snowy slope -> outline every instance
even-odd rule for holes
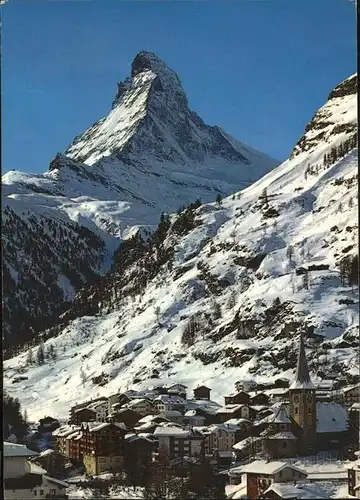
[[[96,395],[107,395],[125,388],[140,388],[152,385],[152,369],[160,371],[160,381],[185,383],[190,390],[201,382],[212,388],[212,398],[221,402],[223,395],[232,391],[235,382],[242,379],[270,380],[280,375],[291,378],[295,368],[299,329],[304,330],[308,358],[313,380],[345,377],[348,381],[359,372],[354,346],[358,341],[358,300],[354,288],[340,272],[345,257],[353,264],[357,253],[357,152],[353,130],[334,131],[298,153],[248,188],[223,200],[222,204],[208,203],[170,217],[170,222],[148,249],[141,250],[141,245],[130,247],[117,262],[116,271],[78,293],[72,306],[62,319],[64,323],[44,344],[56,347],[57,359],[40,366],[26,365],[27,351],[4,363],[4,384],[11,394],[18,397],[33,419],[49,413],[65,416],[71,404]],[[344,95],[331,97],[326,106],[335,123],[340,105],[352,124],[356,122],[356,95],[352,90]],[[197,325],[194,342],[182,344],[182,333],[195,313]],[[324,166],[323,158],[341,145],[343,156]],[[14,384],[10,382],[20,371],[24,371],[27,380]],[[102,374],[105,385],[100,387],[92,382],[92,378]],[[81,382],[80,371],[86,374],[86,382]],[[347,79],[337,89],[348,86]]]
[[[118,84],[118,91],[110,113],[73,141],[65,154],[57,154],[44,174],[36,175],[13,170],[3,176],[3,206],[9,207],[13,216],[4,219],[3,233],[6,243],[4,247],[4,262],[7,278],[4,283],[6,302],[6,333],[19,333],[26,338],[27,326],[44,321],[55,310],[62,306],[64,300],[72,299],[76,289],[88,282],[88,278],[108,269],[112,254],[121,240],[129,237],[140,225],[151,229],[156,225],[161,211],[170,212],[198,198],[204,201],[213,201],[218,193],[227,195],[250,184],[279,163],[274,160],[234,140],[219,128],[208,126],[190,109],[178,76],[153,54],[141,51],[133,60],[131,75],[126,81]],[[33,253],[46,254],[50,268],[46,278],[41,269],[41,261]],[[66,258],[65,254],[72,255],[78,244],[86,245],[80,259]],[[51,230],[51,241],[46,239],[49,223],[57,226],[56,236]],[[60,234],[60,229],[73,232],[73,243]],[[81,225],[92,232],[85,241],[78,233],[84,231]],[[41,292],[42,300],[36,300],[31,291],[35,288]],[[24,246],[35,248],[34,252],[23,255]],[[22,272],[24,265],[31,268],[30,277]],[[54,250],[59,246],[63,247],[63,257]],[[97,237],[103,241],[105,247],[99,248]],[[37,249],[37,239],[42,242]],[[81,259],[82,267],[77,264]]]

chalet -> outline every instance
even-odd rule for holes
[[[196,410],[189,410],[185,413],[184,418],[184,423],[185,423],[190,426],[203,426],[205,425],[206,417],[203,415],[201,415],[200,411]]]
[[[242,418],[249,419],[250,415],[250,409],[248,405],[244,404],[230,404],[220,408],[216,411],[216,415],[218,423],[223,423],[231,418]]]
[[[243,439],[242,439],[234,444],[232,448],[237,460],[241,460],[250,456],[254,456],[257,454],[262,452],[262,437],[256,436],[249,436]]]
[[[125,436],[124,449],[124,456],[125,460],[131,463],[136,465],[136,467],[140,466],[149,467],[152,461],[152,454],[155,448],[154,441],[145,436],[141,436],[134,434],[129,434]]]
[[[193,390],[194,398],[195,399],[206,400],[210,400],[210,395],[211,389],[203,385],[200,385]]]
[[[77,424],[74,420],[75,411],[81,408],[91,407],[91,405],[97,402],[106,402],[108,398],[104,397],[100,397],[93,400],[87,401],[77,404],[72,407],[71,408],[69,412],[69,419],[68,423],[71,424]]]
[[[274,381],[273,386],[273,388],[289,388],[290,383],[289,379],[285,378],[278,378]]]
[[[135,426],[141,417],[141,415],[132,409],[124,407],[120,407],[119,409],[113,409],[113,413],[107,417],[107,421],[113,423],[123,423],[127,427],[131,428]]]
[[[265,391],[265,394],[268,395],[271,404],[278,401],[282,402],[289,399],[289,389],[287,388],[273,388]]]
[[[265,406],[269,404],[269,396],[263,392],[258,392],[250,396],[250,405],[261,406]]]
[[[95,421],[96,419],[96,410],[94,409],[89,408],[85,407],[86,408],[82,408],[75,410],[73,415],[72,422],[77,425],[81,425],[82,422],[88,422]]]
[[[348,410],[349,431],[350,435],[349,437],[351,438],[354,443],[359,435],[360,407],[360,403],[354,403]]]
[[[51,449],[47,449],[39,454],[39,455],[30,459],[41,467],[45,469],[51,476],[55,477],[61,477],[65,475],[66,469],[67,467],[71,466],[71,461],[70,463],[69,458],[55,450]]]
[[[40,497],[46,498],[67,499],[66,493],[67,483],[51,477],[47,475],[43,469],[30,463],[28,459],[38,455],[35,451],[29,450],[26,446],[7,442],[4,442],[3,449],[3,480],[4,496],[5,500],[9,500],[28,499]]]
[[[240,404],[245,404],[249,405],[250,403],[250,398],[249,394],[243,391],[239,391],[239,392],[234,393],[224,397],[225,405],[235,404],[239,405]]]
[[[360,385],[358,382],[358,384],[348,387],[344,388],[342,391],[344,405],[346,408],[350,408],[354,403],[360,403]]]
[[[253,499],[263,497],[265,492],[273,483],[292,483],[305,480],[307,475],[304,471],[287,462],[257,460],[250,463],[229,469],[230,485],[241,483],[240,487],[246,484],[246,489],[244,493],[248,498]]]
[[[199,430],[204,437],[205,454],[210,455],[216,452],[233,452],[232,448],[236,441],[236,426],[221,424],[213,424],[213,425],[206,427],[202,430]]]
[[[80,431],[80,425],[63,425],[58,428],[54,431],[53,431],[52,435],[54,439],[54,445],[56,450],[63,455],[69,458],[69,443],[66,438],[70,435],[76,432]]]
[[[160,412],[160,416],[164,418],[168,421],[180,424],[183,424],[184,422],[184,416],[180,411],[176,410],[171,410],[173,411],[165,411],[161,413]]]
[[[106,400],[104,401],[100,401],[94,402],[88,405],[87,408],[91,410],[95,411],[95,420],[98,422],[105,422],[108,415],[108,401]]]
[[[184,428],[175,424],[170,424],[165,426],[157,427],[154,433],[154,437],[158,438],[158,448],[159,458],[169,460],[180,457],[196,457],[200,459],[204,459],[204,439],[200,432],[188,428]]]
[[[360,498],[360,460],[358,459],[345,466],[348,470],[348,494],[356,498]]]
[[[276,483],[274,481],[264,493],[263,498],[266,500],[279,500],[284,499],[288,500],[295,499],[293,500],[310,499],[328,499],[329,497],[328,492],[321,487],[317,484],[309,482],[305,482],[295,483],[288,482]]]
[[[82,424],[81,428],[82,436],[80,443],[80,451],[87,474],[91,476],[99,474],[106,471],[119,471],[123,468],[124,445],[124,439],[126,432],[125,426],[120,423],[111,424],[107,423],[92,422]]]
[[[186,403],[185,399],[181,397],[176,395],[172,395],[168,394],[169,395],[161,395],[154,399],[154,406],[159,414],[164,412],[176,410],[183,412],[185,409]]]
[[[170,395],[178,396],[186,400],[187,392],[187,388],[185,385],[181,384],[174,384],[172,385],[167,387],[167,393]]]
[[[127,407],[131,409],[137,413],[142,417],[152,414],[154,411],[154,406],[152,402],[147,398],[136,398],[127,403],[126,406]]]
[[[48,432],[52,432],[59,427],[60,427],[60,422],[56,419],[48,416],[39,420],[38,433],[43,434]]]

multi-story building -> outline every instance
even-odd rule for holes
[[[250,398],[249,394],[241,390],[241,391],[236,392],[224,397],[225,406],[230,405],[235,405],[245,404],[249,405],[250,403]]]
[[[210,395],[211,389],[206,386],[202,385],[200,385],[193,390],[194,398],[194,399],[201,400],[210,400]]]
[[[342,394],[344,405],[346,408],[350,408],[353,404],[358,403],[360,403],[360,385],[359,383],[350,387],[347,387],[342,390]]]
[[[157,427],[154,432],[154,437],[158,439],[158,452],[161,459],[169,460],[181,457],[196,457],[200,459],[204,458],[204,438],[200,432],[195,431],[190,428],[183,428],[183,427],[169,424],[165,426]]]
[[[63,425],[58,428],[54,431],[53,431],[52,435],[54,439],[54,446],[57,451],[66,456],[69,457],[69,442],[66,438],[70,435],[80,431],[80,425]]]
[[[250,407],[246,404],[229,404],[224,407],[222,407],[216,410],[216,417],[218,423],[223,423],[231,418],[240,418],[249,419],[250,417],[251,411]]]
[[[100,402],[107,402],[107,398],[105,397],[100,397],[93,400],[87,401],[77,404],[72,407],[71,408],[69,412],[69,419],[68,423],[71,424],[76,424],[77,422],[74,417],[75,417],[75,411],[81,408],[88,408],[95,403]]]
[[[154,401],[154,406],[158,413],[162,413],[170,411],[177,410],[183,413],[185,409],[186,404],[186,400],[180,396],[170,395],[159,395]]]
[[[236,442],[236,435],[237,427],[232,425],[218,424],[214,424],[207,427],[206,430],[201,431],[204,437],[204,449],[206,455],[212,455],[216,452],[232,452],[232,448]]]
[[[56,479],[46,475],[45,471],[38,467],[36,467],[27,460],[30,458],[39,454],[30,450],[26,446],[12,443],[4,442],[3,455],[3,469],[4,479],[3,483],[5,500],[29,500],[33,498],[53,498],[55,500],[67,499],[66,492],[67,483]]]
[[[142,417],[153,414],[154,412],[154,406],[152,401],[146,398],[136,398],[127,403],[126,406],[127,407],[131,409],[137,413]]]
[[[93,476],[105,471],[120,471],[123,465],[124,445],[124,439],[126,432],[125,426],[120,423],[107,423],[92,422],[82,424],[81,428],[82,436],[80,443],[80,451],[87,475]]]

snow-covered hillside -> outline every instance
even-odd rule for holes
[[[45,351],[52,344],[57,357],[41,365],[27,364],[28,351],[4,363],[4,382],[6,389],[19,399],[32,417],[40,417],[47,413],[65,416],[69,405],[96,395],[106,395],[128,387],[141,388],[152,384],[153,369],[159,370],[160,381],[185,383],[190,389],[203,382],[213,389],[212,398],[219,401],[223,395],[232,391],[235,382],[241,379],[270,380],[280,375],[290,378],[295,370],[298,335],[300,330],[304,331],[310,368],[314,380],[344,377],[350,382],[358,372],[356,346],[358,341],[357,248],[358,235],[357,158],[355,130],[335,129],[339,114],[356,127],[356,77],[352,76],[339,85],[326,105],[328,122],[333,125],[330,133],[311,142],[307,140],[308,146],[249,187],[219,203],[194,204],[181,212],[162,219],[154,236],[147,241],[135,236],[116,253],[116,269],[90,287],[81,290],[59,325],[46,333]],[[21,371],[26,380],[12,384]],[[306,129],[311,130],[319,115],[315,116]]]
[[[275,160],[236,141],[219,128],[206,125],[197,114],[189,110],[187,99],[178,76],[153,54],[141,51],[134,59],[130,78],[118,85],[118,91],[110,113],[73,141],[65,154],[57,154],[44,174],[36,175],[13,170],[3,175],[3,205],[8,207],[3,224],[5,282],[5,331],[10,334],[26,340],[29,325],[36,328],[68,299],[73,298],[76,288],[89,282],[88,278],[108,268],[113,252],[121,240],[130,236],[140,226],[148,226],[151,230],[157,222],[161,211],[172,212],[198,198],[206,202],[215,200],[217,193],[227,195],[249,185],[278,164]],[[42,270],[42,255],[46,255],[47,273]],[[79,246],[84,247],[76,259],[74,253]],[[106,246],[99,247],[98,237]],[[41,300],[32,292],[38,290]],[[83,234],[86,229],[90,231],[84,239]]]

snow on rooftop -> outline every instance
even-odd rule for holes
[[[328,493],[323,488],[316,484],[312,483],[299,482],[295,484],[292,482],[288,482],[284,483],[275,483],[271,484],[269,488],[265,492],[265,494],[272,492],[279,496],[280,498],[285,499],[313,499],[322,499],[329,498]]]
[[[275,440],[280,439],[291,440],[295,440],[297,439],[293,433],[288,431],[289,432],[284,431],[283,432],[279,432],[273,435],[267,435],[266,438],[268,439]]]
[[[271,475],[275,474],[281,470],[288,468],[295,470],[303,474],[307,474],[305,472],[292,464],[284,461],[272,461],[260,460],[256,460],[248,464],[235,467],[230,470],[230,475],[232,472],[244,474],[251,473],[258,474]]]
[[[317,429],[317,433],[338,432],[343,432],[347,431],[348,427],[348,413],[346,409],[341,404],[335,403],[321,402],[317,402],[316,405]]]
[[[171,425],[167,426],[159,426],[155,429],[154,434],[154,436],[169,436],[186,437],[190,435],[191,434],[191,430],[180,427],[174,426],[169,426]]]
[[[5,441],[3,444],[3,456],[6,457],[22,457],[35,456],[39,455],[39,453],[32,450],[28,449],[25,445],[12,443]]]

